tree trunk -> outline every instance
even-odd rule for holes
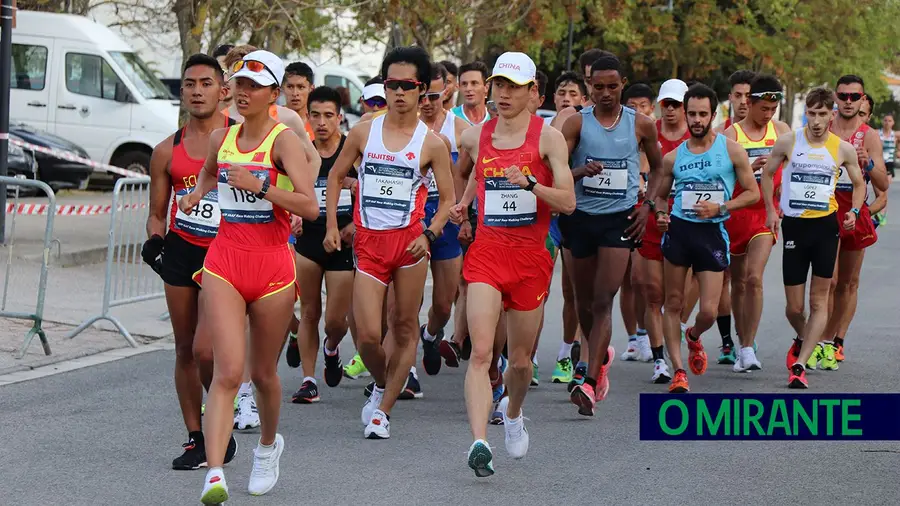
[[[794,106],[795,100],[797,99],[793,84],[786,82],[785,85],[785,100],[784,107],[781,108],[781,112],[780,119],[793,128]]]
[[[182,61],[186,61],[190,56],[201,51],[201,42],[204,28],[209,10],[209,6],[210,0],[176,0],[173,7],[177,22],[182,53]]]

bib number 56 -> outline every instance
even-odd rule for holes
[[[393,186],[388,186],[384,185],[380,187],[379,194],[381,195],[388,196],[392,196],[393,192]]]

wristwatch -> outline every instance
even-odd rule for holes
[[[643,205],[647,205],[651,211],[655,210],[656,206],[655,202],[650,199],[646,199],[643,201]]]
[[[525,188],[525,190],[531,192],[537,183],[538,183],[536,178],[532,175],[526,176],[526,178],[528,182],[528,184]]]
[[[436,237],[434,233],[430,230],[429,229],[425,229],[422,235],[424,235],[428,241],[430,245],[434,243],[436,241]]]
[[[256,194],[255,195],[257,199],[263,199],[267,193],[268,190],[270,186],[270,184],[268,180],[264,180],[262,184],[262,186],[260,192]]]
[[[728,213],[728,210],[726,204],[722,203],[723,204],[719,204],[719,215],[722,216],[723,216]]]
[[[851,208],[853,209],[849,210],[855,214],[858,219],[860,212],[861,211],[857,208]]]

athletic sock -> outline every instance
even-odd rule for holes
[[[297,338],[297,334],[289,331],[289,338],[292,340],[296,340]]]
[[[334,349],[329,349],[326,344],[324,347],[324,351],[325,355],[329,356],[333,356],[338,354],[338,350],[336,348]]]
[[[427,329],[427,325],[426,325],[423,330],[423,338],[425,341],[432,342],[436,339],[436,336],[431,335],[428,331]]]
[[[202,431],[191,431],[193,432],[189,432],[189,439],[191,439],[195,441],[196,442],[200,442],[200,443],[204,442],[204,436]]]
[[[415,365],[410,368],[410,373],[414,375],[413,376],[417,378],[417,373]]]
[[[722,339],[723,347],[733,348],[734,344],[731,337],[731,314],[723,316],[716,317],[716,322]]]
[[[682,333],[685,333],[688,327],[688,324],[683,322],[680,325]]]
[[[532,357],[532,362],[535,367],[538,367],[538,359],[536,355]]]
[[[834,344],[839,347],[844,345],[844,339],[840,337],[835,336],[834,339]]]
[[[558,353],[558,361],[560,361],[570,357],[573,344],[568,344],[562,341],[560,349]]]
[[[648,334],[646,329],[638,328],[637,330],[637,334],[636,334],[638,338],[644,337]]]
[[[586,384],[590,385],[592,388],[596,389],[597,385],[597,383],[596,379],[589,377],[586,376],[584,382]]]
[[[659,346],[657,347],[651,347],[652,355],[653,360],[664,360],[664,348],[663,346]]]
[[[270,454],[275,451],[275,446],[274,442],[270,445],[263,445],[260,440],[258,444],[257,455],[266,455]]]
[[[638,336],[636,335],[638,334],[631,334],[633,335],[629,335],[628,341],[631,342],[636,341]]]
[[[317,385],[317,382],[315,378],[313,377],[307,376],[305,377],[304,377],[302,382],[310,381],[315,385]]]
[[[246,395],[252,395],[253,393],[252,388],[252,384],[251,382],[247,382],[241,384],[238,394],[239,396]]]

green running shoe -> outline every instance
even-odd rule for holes
[[[357,379],[361,377],[371,376],[358,353],[357,353],[343,369],[345,376],[351,379]]]
[[[560,383],[567,384],[572,380],[573,374],[573,365],[570,357],[567,357],[562,360],[558,360],[552,376],[551,383]]]
[[[734,364],[736,361],[736,356],[734,348],[728,346],[724,346],[720,348],[721,352],[718,358],[718,364]]]
[[[821,366],[823,370],[838,370],[839,366],[835,354],[837,349],[835,345],[830,342],[826,342],[822,349],[823,358],[822,359]]]
[[[811,370],[816,370],[819,363],[825,358],[823,345],[820,342],[815,348],[813,353],[807,362],[806,367]]]
[[[468,465],[475,473],[476,477],[488,477],[494,474],[492,462],[492,451],[486,441],[481,440],[477,440],[471,446],[468,453]]]
[[[530,385],[531,387],[535,387],[539,385],[539,376],[538,367],[536,364],[532,363],[533,373]]]

